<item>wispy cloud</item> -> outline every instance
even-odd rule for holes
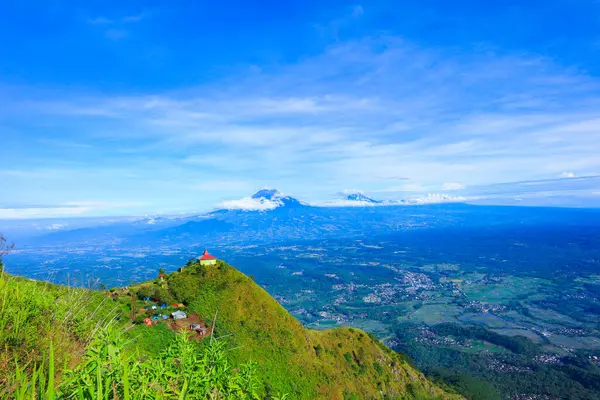
[[[113,19],[107,18],[103,16],[99,16],[94,18],[88,19],[88,23],[92,25],[102,25],[121,24],[136,23],[141,21],[149,14],[145,11],[138,14],[130,15],[117,18]]]
[[[87,21],[90,25],[94,26],[98,29],[101,29],[107,38],[115,41],[123,39],[130,35],[128,25],[134,24],[139,22],[146,18],[148,13],[144,11],[138,14],[131,15],[115,18],[107,18],[103,16],[92,18]]]
[[[121,18],[121,22],[126,23],[135,23],[139,22],[144,19],[147,15],[147,12],[141,12],[141,13],[134,15],[124,16],[126,17]]]
[[[453,182],[447,182],[442,185],[442,190],[449,191],[460,190],[465,189],[465,186],[459,183]]]
[[[340,41],[340,32],[358,22],[364,15],[365,11],[362,5],[355,5],[350,7],[349,7],[338,17],[331,20],[326,23],[320,24],[317,25],[317,29],[323,36],[334,39],[336,41]]]
[[[95,201],[72,201],[61,204],[39,205],[0,206],[0,219],[18,219],[39,218],[62,217],[70,217],[98,213],[107,211],[115,213],[122,209],[128,209],[140,207],[149,205],[145,202],[117,202]]]
[[[10,99],[11,106],[0,111],[0,116],[31,129],[40,124],[53,129],[40,129],[41,138],[95,144],[79,152],[85,159],[69,154],[78,164],[102,170],[122,167],[139,178],[122,186],[129,197],[152,191],[143,185],[160,182],[171,187],[171,193],[161,193],[162,204],[177,200],[190,188],[202,188],[202,178],[214,182],[265,182],[319,200],[346,187],[362,187],[366,192],[423,194],[439,191],[459,192],[497,183],[600,174],[600,83],[597,78],[531,54],[506,54],[475,50],[468,52],[424,48],[399,37],[385,36],[336,43],[321,54],[289,64],[266,66],[258,70],[241,68],[225,79],[198,87],[152,93],[122,94],[37,92],[35,98],[24,92]],[[122,180],[116,173],[103,175],[101,186],[113,188],[110,179]],[[201,199],[205,204],[221,199],[216,190]],[[25,169],[27,157],[10,159],[18,169]],[[57,154],[39,153],[50,166]],[[246,186],[236,183],[226,190],[245,192]],[[364,11],[350,10],[348,18],[360,18]],[[60,185],[68,186],[66,177]]]
[[[97,17],[88,20],[88,23],[94,25],[105,25],[112,24],[116,21],[103,17]]]

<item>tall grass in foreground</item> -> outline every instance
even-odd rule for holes
[[[247,363],[234,370],[227,360],[226,342],[219,340],[210,341],[200,353],[197,346],[189,340],[185,332],[178,334],[172,344],[156,358],[145,359],[138,354],[125,352],[126,344],[119,329],[111,328],[99,332],[90,344],[82,361],[76,368],[64,370],[60,384],[54,384],[52,347],[46,367],[34,368],[32,375],[25,374],[22,368],[16,365],[16,374],[19,381],[10,397],[17,400],[36,399],[50,400],[75,399],[113,400],[162,399],[237,399],[241,400],[262,399],[260,395],[262,384],[257,378],[257,364]],[[287,396],[273,397],[273,400],[283,400]]]
[[[156,357],[148,358],[135,351],[135,343],[127,342],[123,329],[126,322],[112,302],[99,294],[88,290],[72,288],[10,276],[0,272],[0,399],[33,400],[83,399],[105,400],[174,399],[260,399],[265,385],[257,377],[257,364],[247,363],[235,368],[229,363],[225,341],[211,339],[202,349],[187,338],[185,333],[178,334],[166,349]],[[282,400],[287,396],[272,398]]]
[[[120,316],[120,311],[104,297],[97,293],[82,289],[70,288],[8,275],[0,270],[0,398],[10,398],[16,387],[23,377],[35,370],[39,372],[43,366],[48,366],[48,361],[51,357],[54,363],[64,366],[77,362],[97,331],[115,322]]]

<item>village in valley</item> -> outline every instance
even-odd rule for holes
[[[119,288],[112,288],[105,293],[113,300],[126,304],[131,312],[131,319],[134,324],[145,324],[149,329],[163,322],[170,329],[174,331],[187,331],[191,333],[193,339],[200,340],[213,333],[214,325],[210,326],[195,313],[189,311],[186,305],[175,300],[169,291],[166,272],[162,267],[158,272],[157,278],[150,282]],[[197,257],[197,262],[203,266],[214,266],[218,259],[205,250],[201,257]],[[186,266],[179,268],[177,273],[181,272]]]

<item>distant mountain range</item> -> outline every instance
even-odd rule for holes
[[[398,200],[377,200],[367,196],[361,192],[355,192],[347,194],[343,194],[341,198],[334,200],[318,204],[310,204],[299,200],[290,196],[285,196],[276,189],[262,189],[251,196],[236,200],[227,201],[220,204],[220,209],[227,210],[266,211],[281,207],[352,207],[393,206],[444,203],[451,203],[462,202],[466,199],[460,197],[443,194],[429,194],[425,196],[410,197]],[[216,211],[218,214],[221,210]]]
[[[212,213],[219,213],[225,210],[261,211],[273,210],[279,207],[295,208],[308,206],[308,204],[300,201],[292,197],[282,195],[277,189],[262,189],[255,193],[254,195],[237,200],[226,201],[220,204],[218,210]]]
[[[334,203],[323,206],[309,204],[282,193],[275,189],[263,189],[246,198],[223,202],[218,209],[204,214],[180,216],[163,216],[92,221],[86,226],[75,224],[61,224],[52,220],[52,229],[40,231],[38,223],[31,239],[19,240],[21,244],[43,245],[68,243],[82,245],[102,245],[127,242],[132,245],[147,244],[151,245],[176,244],[184,246],[199,243],[235,243],[243,241],[253,241],[264,242],[276,240],[299,239],[360,235],[377,230],[383,232],[418,226],[428,226],[433,220],[433,215],[427,217],[427,221],[417,221],[409,215],[414,212],[413,207],[372,207],[384,205],[403,205],[372,199],[361,193],[348,194],[340,203]]]
[[[345,194],[339,199],[325,203],[324,206],[333,207],[351,207],[394,206],[420,205],[425,204],[452,203],[458,203],[465,202],[465,198],[458,196],[452,196],[445,194],[431,193],[424,196],[417,196],[409,197],[398,200],[387,199],[383,200],[379,200],[371,198],[360,192],[355,192],[353,193]]]
[[[41,230],[38,224],[27,236],[22,231],[16,240],[20,247],[33,246],[116,246],[168,246],[182,248],[200,245],[215,245],[243,243],[267,243],[297,240],[352,238],[362,238],[410,230],[446,227],[458,224],[484,228],[494,225],[517,221],[526,223],[533,219],[545,218],[543,209],[512,208],[488,206],[476,206],[456,202],[442,195],[432,195],[419,199],[406,199],[399,201],[373,199],[361,193],[346,194],[339,200],[326,206],[311,205],[273,189],[263,189],[246,198],[223,203],[219,209],[204,214],[180,216],[112,219],[89,221],[87,226],[71,223],[52,222],[53,230]],[[10,228],[2,232],[12,238]]]
[[[398,200],[379,200],[371,198],[360,192],[344,194],[338,199],[321,203],[308,203],[287,195],[284,195],[276,189],[262,189],[250,196],[237,200],[226,201],[218,205],[214,211],[201,214],[191,214],[143,216],[49,218],[25,220],[1,220],[3,234],[9,234],[12,239],[17,240],[27,237],[45,235],[58,232],[94,228],[109,227],[119,230],[157,229],[203,219],[231,213],[235,211],[259,211],[264,212],[283,207],[287,209],[300,208],[333,208],[414,205],[445,203],[457,203],[465,199],[441,194],[430,194],[426,196],[414,197]]]
[[[345,200],[351,201],[364,202],[374,204],[378,204],[382,203],[382,201],[376,200],[373,199],[368,197],[361,193],[352,193],[345,196]]]

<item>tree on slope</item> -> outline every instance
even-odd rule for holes
[[[14,243],[9,243],[6,237],[1,233],[0,234],[0,272],[4,271],[3,270],[3,264],[2,260],[3,256],[7,255],[15,246]]]

